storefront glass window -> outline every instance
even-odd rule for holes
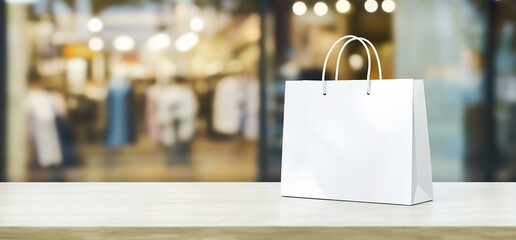
[[[280,181],[284,86],[286,80],[320,80],[325,54],[335,40],[347,33],[365,37],[374,43],[380,55],[384,79],[424,78],[434,181],[511,181],[515,179],[513,110],[516,62],[515,17],[516,5],[513,1],[449,0],[180,0],[145,1],[141,0],[43,0],[23,1],[9,0],[7,4],[7,134],[7,161],[5,170],[9,181]],[[367,57],[361,44],[354,42],[344,51],[340,63],[336,63],[337,55],[333,54],[328,64],[327,79],[366,79]],[[371,79],[378,79],[378,67],[372,66]]]
[[[257,167],[258,111],[259,98],[258,69],[260,29],[260,18],[256,1],[140,1],[41,0],[8,3],[9,89],[8,168],[10,180],[17,181],[256,181]]]

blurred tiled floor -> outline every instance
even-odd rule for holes
[[[143,139],[136,144],[119,150],[109,150],[100,145],[96,146],[83,146],[80,150],[82,159],[80,166],[62,170],[36,169],[30,171],[31,181],[93,181],[102,182],[106,181],[123,182],[143,182],[156,181],[160,182],[189,181],[256,181],[257,169],[257,143],[235,138],[224,140],[211,140],[204,137],[197,137],[193,143],[192,150],[191,162],[185,164],[169,163],[163,148]]]

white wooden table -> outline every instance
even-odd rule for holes
[[[516,239],[516,183],[434,183],[434,201],[414,206],[406,206],[293,198],[284,198],[279,195],[280,183],[5,183],[0,185],[0,239],[29,239],[37,236],[41,239],[92,239],[111,238],[150,239],[315,239],[398,239],[455,239],[459,236],[463,239]]]

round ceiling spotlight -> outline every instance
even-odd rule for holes
[[[314,11],[316,15],[320,16],[324,16],[328,11],[328,6],[323,2],[317,2],[314,6]]]
[[[377,4],[376,0],[366,0],[365,4],[364,2],[364,7],[367,12],[371,13],[375,12],[378,8],[378,2]]]
[[[176,40],[175,45],[177,50],[181,52],[186,52],[190,50],[195,47],[198,43],[199,42],[199,38],[197,34],[192,32],[190,32],[181,36]]]
[[[118,36],[114,41],[114,48],[120,51],[125,52],[133,50],[133,49],[135,45],[135,41],[132,37],[122,35],[124,36]]]
[[[204,29],[204,22],[201,18],[197,17],[190,21],[190,28],[195,31],[198,32]]]
[[[336,10],[341,13],[346,13],[350,11],[351,7],[351,5],[349,1],[347,0],[340,0],[336,2]]]
[[[103,25],[102,21],[98,18],[92,18],[88,21],[87,25],[88,29],[92,32],[99,32],[103,29]]]
[[[352,69],[356,71],[362,68],[364,63],[363,58],[358,54],[352,54],[349,58],[349,63]]]
[[[305,3],[300,1],[297,2],[292,5],[292,10],[294,14],[300,16],[305,14],[307,10],[307,7]]]
[[[93,37],[95,38],[91,38],[88,42],[88,47],[93,51],[98,52],[102,50],[104,46],[104,44],[103,40],[97,37]]]
[[[384,0],[381,5],[383,11],[388,12],[386,13],[391,13],[395,10],[396,6],[396,3],[392,0]]]
[[[163,32],[160,32],[150,38],[147,42],[147,47],[152,51],[160,51],[165,49],[169,47],[171,43],[171,39],[169,35]]]

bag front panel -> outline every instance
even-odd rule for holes
[[[287,196],[360,201],[405,204],[411,203],[413,98],[413,80],[373,81],[370,95],[366,95],[366,81],[327,81],[327,96],[322,94],[320,81],[287,81],[286,86],[285,99],[282,174],[282,195]]]

